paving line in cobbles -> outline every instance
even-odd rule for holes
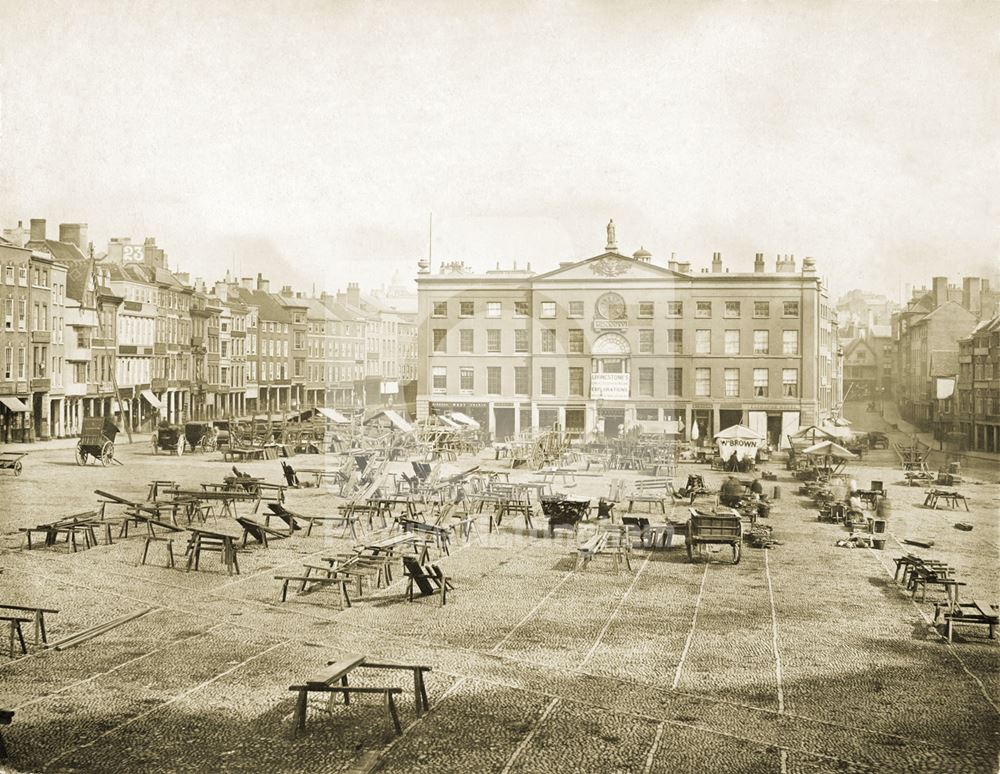
[[[649,751],[647,755],[644,770],[644,774],[650,774],[654,762],[655,756],[657,750],[665,727],[665,724],[662,720],[658,725]]]
[[[376,752],[374,759],[368,766],[362,767],[357,766],[357,758],[347,762],[340,770],[349,774],[374,771],[382,759],[415,727],[423,722],[430,714],[434,712],[466,683],[470,678],[462,676],[448,688],[440,698],[420,716],[404,727],[402,732]]]
[[[597,636],[593,644],[587,653],[584,658],[576,668],[578,671],[584,668],[596,652],[601,642],[607,631],[615,620],[631,594],[639,579],[649,563],[652,553],[651,551],[646,557],[642,565],[636,574],[632,582],[620,600]]]
[[[164,701],[148,710],[121,723],[106,731],[95,738],[81,745],[77,745],[61,753],[54,758],[46,762],[45,766],[50,767],[56,762],[80,749],[91,747],[112,734],[199,691],[228,675],[244,667],[248,664],[275,649],[292,642],[289,638],[275,644],[193,687]]]
[[[706,561],[705,567],[693,613],[691,625],[675,674],[671,688],[677,690],[680,681],[683,665],[689,650],[695,630],[698,612],[708,572],[709,565]]]
[[[161,646],[156,647],[148,652],[115,665],[111,668],[88,677],[68,684],[64,686],[16,705],[14,710],[22,710],[26,707],[45,701],[59,694],[85,684],[109,675],[131,665],[177,645],[208,635],[225,624],[219,623],[200,632],[174,640]]]
[[[714,729],[610,707],[589,704],[584,701],[526,688],[522,684],[505,682],[494,678],[480,677],[439,669],[439,673],[462,679],[472,679],[499,686],[555,698],[593,708],[598,708],[646,719],[724,736],[765,747],[781,747],[771,742],[760,741]],[[387,630],[345,622],[337,625],[377,637],[383,642],[388,639],[434,649],[455,652],[464,652],[475,656],[496,657],[494,652],[428,642],[421,638],[403,635]],[[677,695],[714,705],[732,706],[767,715],[776,715],[775,710],[705,695],[670,689]],[[579,669],[556,668],[563,672],[574,673],[606,680],[623,685],[632,685],[647,689],[668,690],[663,687],[617,676],[595,675]],[[785,713],[780,717],[795,718],[841,730],[855,731],[866,734],[873,733],[863,728],[857,728],[797,714]],[[552,672],[552,665],[538,664],[522,657],[500,656],[501,660],[519,664]],[[200,617],[208,617],[210,613],[166,605],[159,605],[163,609]],[[232,621],[229,626],[243,629],[269,637],[266,628]],[[294,614],[328,623],[335,623],[335,619],[315,615],[310,611],[294,611]],[[852,761],[805,750],[795,750],[797,752],[823,759],[847,762]],[[906,741],[944,750],[953,749],[930,742],[905,737]],[[283,641],[324,644],[323,640],[293,637]],[[53,580],[86,589],[91,588],[81,584],[68,582],[65,578],[46,576]],[[108,592],[129,600],[148,604],[148,601],[117,592]],[[879,736],[904,739],[896,735],[879,732]],[[702,582],[702,590],[710,565],[706,564]],[[258,602],[262,607],[277,608],[275,604]],[[220,678],[232,670],[223,673],[212,678],[209,682]],[[692,622],[692,634],[697,614],[697,609]],[[219,601],[232,601],[227,597],[219,597]],[[176,587],[186,591],[192,591],[186,587]],[[560,584],[570,577],[571,573]]]
[[[568,572],[513,628],[509,630],[505,636],[493,646],[491,650],[492,654],[498,652],[521,627],[530,620],[546,601],[550,599],[557,590],[575,574],[575,569]]]
[[[517,759],[534,737],[540,727],[559,703],[561,698],[556,695],[550,702],[534,724],[529,732],[515,750],[502,770],[500,774],[509,774],[513,766]]]
[[[956,660],[966,674],[977,686],[983,697],[996,714],[1000,714],[1000,709],[994,701],[988,690],[979,678],[969,669],[952,642],[948,641],[947,637],[940,632],[916,602],[915,597],[911,595],[909,601],[927,627],[934,631],[934,635],[946,645],[948,653]],[[893,585],[905,599],[904,591],[895,583],[895,572],[883,562],[881,553],[872,548],[868,548],[868,553],[893,581]],[[889,530],[888,534],[901,550],[906,551],[905,545],[901,543],[895,534]]]
[[[765,546],[764,550],[764,563],[772,620],[772,644],[775,662],[778,708],[778,714],[784,714],[784,700],[782,682],[782,673],[779,644],[777,616],[769,565],[769,551]]]
[[[778,715],[775,709],[731,701],[712,696],[671,689],[618,676],[597,675],[577,669],[560,668],[560,671],[653,690],[668,690],[680,696],[713,705],[729,706],[767,715]],[[452,652],[462,652],[475,656],[497,658],[494,652],[428,642],[422,638],[398,634],[387,630],[350,623],[340,623],[342,627],[354,629],[379,638],[382,642],[389,640]],[[772,743],[762,742],[713,729],[609,707],[560,696],[564,700],[590,707],[609,710],[650,720],[666,722],[707,732],[720,734],[763,746],[777,746]],[[526,688],[522,684],[446,670],[437,670],[442,674],[457,678],[472,679],[506,688],[511,688],[552,698],[557,696],[549,692]],[[794,718],[836,729],[871,734],[870,730],[836,723],[821,719],[786,712],[779,717]],[[551,672],[551,665],[536,663],[523,657],[501,656],[501,660]],[[239,622],[226,622],[232,628],[241,628],[267,637],[271,636],[265,628]],[[953,749],[930,742],[879,732],[879,736],[897,738],[944,750]],[[163,609],[206,618],[209,613],[164,605]],[[295,614],[329,623],[336,620],[314,615],[309,611],[295,611]],[[321,640],[293,637],[285,641],[323,645],[328,644]],[[802,750],[798,750],[805,753],[838,761],[842,759]],[[117,593],[122,597],[135,601],[145,601]],[[82,588],[90,588],[77,584],[70,584]],[[64,580],[51,576],[51,580]],[[259,603],[269,607],[278,606]],[[707,573],[709,565],[704,567]]]

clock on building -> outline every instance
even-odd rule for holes
[[[606,320],[620,320],[625,318],[625,303],[623,297],[617,293],[609,292],[600,296],[597,302],[596,308],[598,316]]]

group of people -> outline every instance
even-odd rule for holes
[[[748,489],[744,482],[730,474],[723,482],[720,489],[719,501],[721,505],[733,508],[739,508],[748,502],[756,507],[759,517],[768,517],[770,510],[770,499],[765,495],[763,485],[760,478],[754,478]]]

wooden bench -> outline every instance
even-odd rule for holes
[[[260,460],[265,458],[265,448],[235,448],[231,446],[222,451],[225,462],[249,460]]]
[[[953,604],[957,604],[958,587],[966,584],[953,578],[951,569],[946,567],[933,567],[926,564],[916,564],[910,570],[907,589],[911,590],[911,595],[914,599],[918,588],[922,590],[921,601],[925,600],[927,586],[938,586],[944,589],[948,599]]]
[[[296,582],[301,583],[299,593],[306,593],[308,584],[314,584],[320,587],[331,585],[337,585],[341,591],[342,607],[351,607],[351,601],[347,590],[348,578],[333,574],[329,572],[325,575],[312,575],[310,571],[314,567],[307,567],[303,573],[296,575],[287,575],[283,574],[275,575],[274,578],[282,581],[281,602],[286,602],[289,582]],[[328,568],[321,568],[328,571]]]
[[[425,672],[430,671],[431,667],[375,663],[368,663],[365,656],[355,656],[329,663],[327,668],[311,676],[301,683],[290,686],[289,690],[298,692],[294,717],[294,735],[305,729],[307,710],[308,694],[312,692],[331,693],[330,704],[333,699],[332,694],[339,693],[343,695],[345,706],[349,705],[351,694],[380,694],[384,696],[388,713],[397,735],[402,735],[402,729],[394,697],[402,693],[404,689],[397,687],[362,687],[349,685],[347,676],[360,667],[400,670],[412,670],[414,674],[415,703],[418,715],[428,708],[427,699],[423,676]]]
[[[47,644],[47,640],[44,617],[45,613],[58,614],[59,609],[53,609],[30,606],[24,606],[0,603],[0,610],[9,610],[19,612],[29,612],[33,615],[34,639],[35,646]]]
[[[625,498],[629,503],[628,512],[631,513],[635,502],[648,503],[651,511],[654,504],[660,504],[662,514],[666,516],[666,502],[672,501],[673,491],[673,485],[670,478],[651,478],[636,481],[631,492]]]
[[[438,550],[447,555],[450,554],[449,546],[451,537],[451,529],[445,526],[429,524],[423,522],[405,518],[397,517],[395,521],[405,533],[406,532],[425,535],[433,539]]]
[[[403,556],[403,571],[408,580],[407,585],[407,592],[408,600],[412,603],[414,586],[419,590],[421,596],[431,596],[439,593],[441,606],[446,605],[447,591],[453,590],[452,584],[437,565],[424,566],[419,563],[415,557]]]
[[[955,509],[960,502],[968,513],[969,510],[966,497],[962,494],[953,490],[944,490],[933,488],[926,492],[924,506],[937,510],[939,500],[945,502],[951,509]]]
[[[990,639],[995,639],[995,629],[1000,622],[1000,611],[997,606],[981,600],[976,600],[970,603],[960,603],[948,604],[936,603],[934,621],[936,625],[942,613],[948,642],[952,642],[952,631],[954,623],[965,624],[979,624],[988,626],[988,635]]]
[[[267,526],[246,517],[239,517],[235,519],[243,528],[243,532],[241,546],[245,548],[249,537],[253,537],[256,542],[267,548],[269,535],[272,539],[283,539],[289,537],[289,535],[281,531],[273,529]]]
[[[4,710],[0,709],[0,726],[9,725],[11,724],[15,712],[12,710]],[[8,756],[8,751],[5,744],[2,733],[0,733],[0,760],[5,760]]]
[[[240,574],[237,553],[236,540],[234,536],[194,529],[191,533],[186,549],[187,558],[186,571],[190,571],[193,566],[196,572],[199,568],[200,555],[202,551],[217,552],[221,554],[223,564],[226,568],[228,574],[232,574],[235,569],[236,575]]]
[[[82,535],[84,548],[90,548],[97,545],[97,541],[94,529],[99,523],[97,519],[98,511],[87,511],[64,517],[52,523],[35,525],[35,527],[20,528],[19,531],[25,534],[28,550],[33,549],[32,534],[45,534],[45,546],[54,546],[60,534],[65,535],[67,543],[71,545],[73,552],[77,552],[77,532]]]
[[[577,558],[576,567],[578,569],[585,567],[590,560],[604,549],[607,543],[608,537],[608,533],[604,532],[598,532],[576,547]]]
[[[31,619],[15,615],[0,615],[0,621],[4,621],[8,622],[10,626],[9,645],[9,657],[14,659],[15,649],[15,636],[21,647],[22,654],[27,654],[27,650],[23,634],[22,624],[31,622]]]

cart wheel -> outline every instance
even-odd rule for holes
[[[15,461],[13,466],[14,476],[17,477],[21,475],[22,469],[22,464],[19,460]]]
[[[733,544],[733,553],[734,555],[732,563],[734,565],[739,563],[741,556],[741,543],[738,542]]]
[[[114,444],[108,441],[106,441],[102,447],[100,458],[102,465],[107,466],[113,461],[114,455]]]
[[[85,465],[87,461],[87,453],[82,447],[78,445],[75,452],[75,457],[78,465]]]

